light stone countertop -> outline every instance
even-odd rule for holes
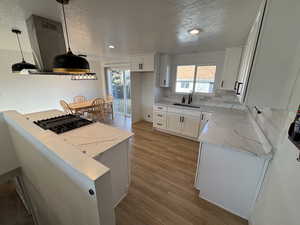
[[[117,145],[133,136],[133,133],[116,128],[102,123],[97,122],[92,124],[63,133],[58,135],[50,131],[46,131],[52,133],[56,135],[60,139],[64,142],[71,145],[77,149],[81,152],[93,158]],[[34,113],[24,115],[28,120],[33,121],[50,118],[57,116],[64,115],[65,113],[61,111],[57,110],[51,110],[47,111]]]
[[[160,102],[154,104],[169,107],[174,107],[187,110],[194,110],[203,112],[207,112],[211,113],[208,121],[203,128],[199,137],[199,141],[207,143],[214,144],[222,146],[226,148],[230,148],[239,151],[245,151],[251,154],[254,154],[258,156],[265,156],[270,157],[271,153],[271,146],[266,138],[256,123],[247,109],[235,109],[240,107],[225,108],[216,106],[202,106],[198,109],[190,108],[182,106],[175,106],[168,102]]]
[[[109,168],[102,164],[85,154],[79,151],[71,145],[67,143],[62,141],[55,133],[50,131],[46,131],[41,128],[33,123],[28,117],[15,111],[5,111],[4,114],[7,124],[25,137],[27,141],[29,141],[37,145],[40,152],[58,163],[62,162],[54,157],[53,159],[53,154],[60,158],[63,162],[79,172],[91,180],[94,181],[108,172]],[[35,118],[37,118],[39,114],[34,114]],[[49,111],[45,114],[51,115]],[[32,113],[27,115],[33,115]]]

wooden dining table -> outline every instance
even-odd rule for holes
[[[93,108],[94,104],[93,106],[94,99],[89,99],[91,100],[88,100],[80,102],[73,103],[69,103],[69,108],[76,113],[77,112],[87,110]],[[111,100],[104,99],[104,104],[111,104],[114,102]]]

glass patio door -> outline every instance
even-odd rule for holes
[[[114,69],[109,68],[108,70],[107,68],[107,81],[108,93],[114,97],[113,108],[114,106],[114,112],[120,114],[124,116],[131,116],[131,100],[130,79],[130,71],[128,70]]]

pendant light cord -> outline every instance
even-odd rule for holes
[[[68,49],[68,51],[71,51],[69,38],[67,26],[66,18],[65,14],[64,3],[62,3],[62,8],[64,20],[65,27],[67,39]]]
[[[19,38],[18,33],[16,33],[18,43],[20,51],[22,57],[22,61],[26,61],[24,59],[24,57],[22,49]]]

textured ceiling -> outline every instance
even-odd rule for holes
[[[151,52],[158,51],[162,52],[177,53],[222,50],[226,47],[242,45],[244,42],[261,0],[70,0],[70,4],[66,6],[66,10],[72,47],[77,52],[98,55],[104,55]],[[60,8],[55,0],[0,0],[0,48],[9,49],[15,49],[15,39],[9,31],[11,27],[17,27],[24,30],[23,40],[25,49],[29,50],[30,46],[27,37],[25,21],[32,13],[60,21],[61,13]],[[188,35],[187,31],[194,27],[202,28],[203,32],[197,36]],[[111,50],[107,48],[107,44],[113,44],[117,47]]]

